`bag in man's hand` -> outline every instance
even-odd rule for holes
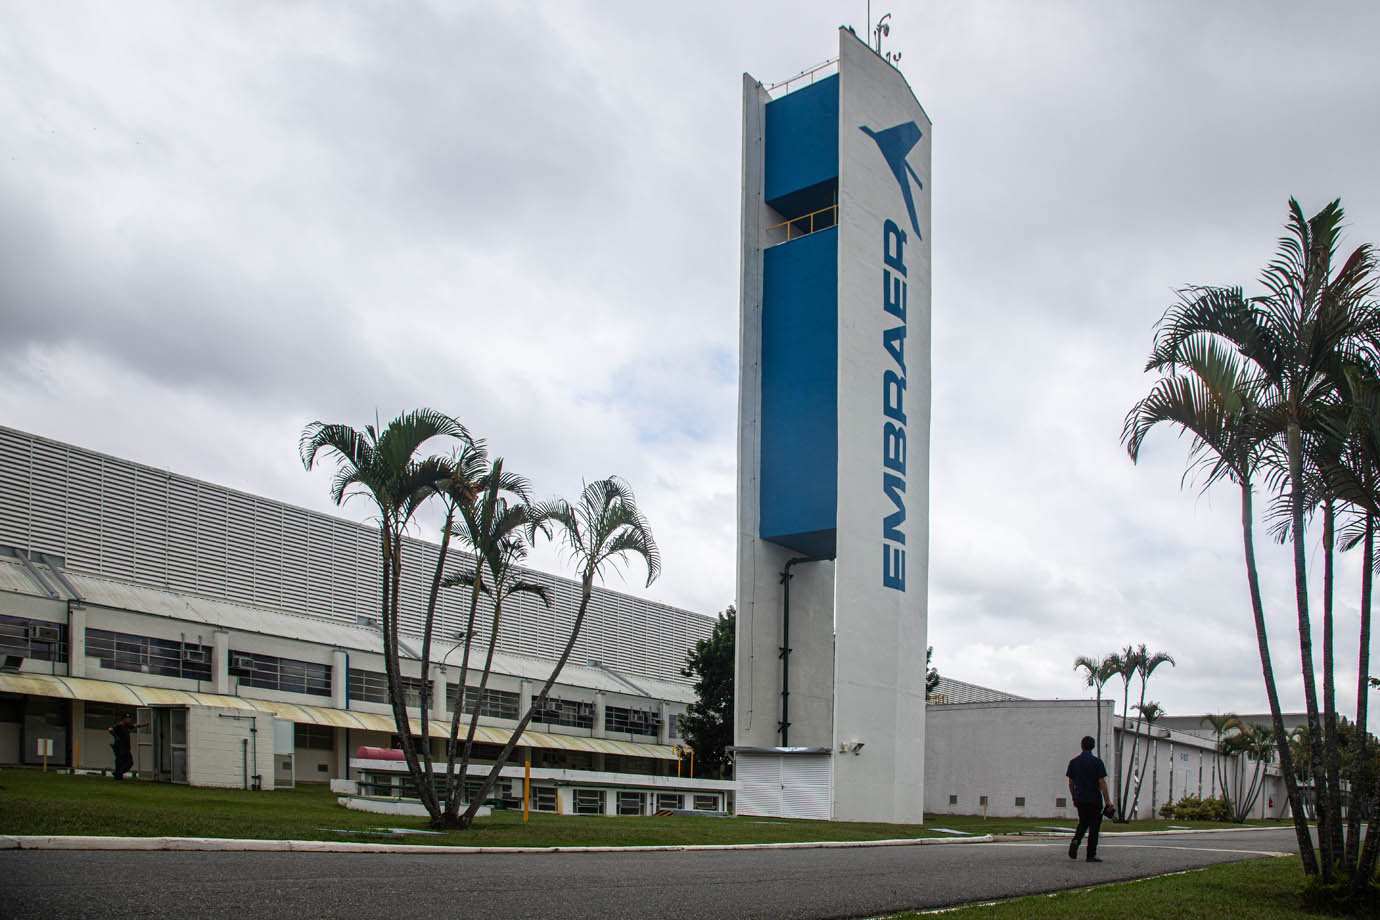
[[[1116,814],[1116,810],[1115,806],[1111,804],[1107,804],[1104,808],[1102,813],[1105,819],[1114,819]]]

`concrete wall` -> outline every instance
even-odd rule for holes
[[[928,712],[925,765],[927,814],[931,817],[947,814],[984,814],[983,796],[987,797],[986,814],[999,817],[1035,817],[1074,821],[1077,814],[1069,797],[1064,773],[1069,760],[1079,752],[1080,737],[1097,733],[1094,702],[1034,700],[930,706]],[[1101,756],[1109,771],[1108,786],[1116,797],[1117,748],[1121,749],[1120,770],[1127,789],[1127,811],[1140,820],[1156,816],[1163,805],[1190,795],[1212,797],[1223,793],[1217,767],[1228,777],[1229,790],[1236,796],[1237,761],[1217,753],[1212,739],[1157,727],[1136,732],[1133,720],[1124,734],[1113,712],[1113,702],[1103,700]],[[1250,816],[1258,818],[1288,816],[1282,781],[1270,767],[1263,781],[1264,789]],[[1254,771],[1253,762],[1241,764],[1247,785]],[[1138,803],[1134,794],[1137,777],[1142,776]]]
[[[983,814],[982,796],[987,796],[987,815],[1006,817],[1043,817],[1076,820],[1076,810],[1069,799],[1065,772],[1069,760],[1078,754],[1081,737],[1094,734],[1095,708],[1091,701],[1021,701],[1017,702],[960,704],[928,707],[925,762],[925,812],[930,816],[949,814]],[[1112,735],[1106,728],[1112,712],[1112,703],[1104,702],[1103,758],[1111,772]]]

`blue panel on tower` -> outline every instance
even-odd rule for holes
[[[837,493],[837,241],[837,229],[828,229],[764,251],[761,382],[760,537],[811,555],[832,556],[835,541]]]
[[[768,103],[765,108],[764,196],[766,203],[788,218],[832,205],[839,172],[839,78],[833,75]]]

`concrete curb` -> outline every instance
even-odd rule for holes
[[[429,854],[436,855],[663,852],[843,848],[890,846],[918,846],[990,843],[996,839],[991,835],[961,838],[926,838],[856,841],[748,844],[578,847],[574,846],[528,847],[463,847],[438,845],[384,844],[319,841],[266,840],[170,837],[30,836],[0,836],[0,850],[175,851],[304,852]]]
[[[1293,829],[1293,825],[1282,825],[1275,827],[1264,827],[1260,826],[1250,827],[1139,831],[1132,830],[1114,831],[1102,830],[1100,834],[1101,838],[1123,836],[1170,836],[1272,831]],[[998,835],[997,840],[1013,840],[1044,836],[1054,838],[1073,836],[1071,831],[1051,831],[1041,834],[1026,834]]]

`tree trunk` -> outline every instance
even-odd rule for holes
[[[1284,725],[1272,663],[1253,543],[1253,517],[1251,487],[1248,479],[1241,482],[1243,545],[1249,590],[1257,640],[1257,645],[1277,749],[1300,854],[1306,875],[1317,875],[1318,869],[1306,812],[1302,803],[1292,752]]]
[[[1096,744],[1099,757],[1103,753],[1100,742],[1101,734],[1101,710],[1100,705],[1102,686],[1099,682],[1096,686]]]
[[[430,747],[430,709],[431,695],[429,691],[430,677],[431,652],[434,629],[436,607],[450,540],[455,510],[451,507],[447,512],[437,559],[429,591],[427,607],[425,612],[420,674],[422,689],[419,709],[422,733],[424,770],[431,783],[435,786],[435,773]],[[442,816],[433,815],[433,825],[440,825]]]
[[[1331,818],[1327,826],[1333,860],[1342,860],[1344,848],[1340,782],[1340,764],[1338,746],[1334,667],[1334,621],[1333,617],[1335,542],[1335,504],[1329,496],[1323,503],[1324,597],[1323,648],[1323,737],[1327,810]]]
[[[1360,875],[1355,871],[1358,866],[1361,810],[1358,806],[1358,794],[1363,793],[1372,803],[1372,813],[1375,809],[1374,796],[1377,778],[1371,768],[1362,766],[1366,761],[1365,753],[1368,715],[1370,622],[1374,556],[1374,515],[1366,511],[1362,567],[1356,715],[1356,728],[1353,744],[1353,770],[1351,802],[1348,818],[1345,864],[1353,870],[1353,880],[1359,883]],[[1360,790],[1358,780],[1365,777],[1365,790]]]
[[[1143,714],[1147,680],[1142,674],[1138,708],[1138,716],[1136,722],[1136,732],[1133,742],[1131,758],[1132,771],[1135,767],[1135,762],[1141,728],[1143,723]],[[1143,784],[1145,764],[1141,763],[1141,768],[1136,777],[1135,787],[1128,818],[1136,813],[1139,797]],[[1149,745],[1147,739],[1147,750]]]
[[[381,532],[388,534],[384,537],[385,559],[383,579],[386,589],[384,602],[385,618],[383,625],[385,666],[390,700],[404,755],[404,759],[420,800],[434,822],[440,817],[440,808],[435,793],[434,778],[423,774],[411,732],[405,693],[402,686],[400,662],[398,651],[398,629],[401,558],[401,533],[389,518],[381,522]]]
[[[458,826],[459,803],[463,793],[463,786],[469,764],[462,759],[459,763],[459,773],[456,772],[457,756],[459,752],[459,728],[467,696],[467,679],[469,659],[479,597],[482,587],[482,558],[476,553],[475,562],[475,574],[471,584],[471,601],[467,619],[457,695],[448,742],[447,777],[447,796],[445,812],[445,826]]]
[[[1329,883],[1333,880],[1335,862],[1338,855],[1332,851],[1329,822],[1336,820],[1335,816],[1329,815],[1320,790],[1320,783],[1324,775],[1322,739],[1314,665],[1308,597],[1305,543],[1301,429],[1297,420],[1291,419],[1287,426],[1287,447],[1289,471],[1291,530],[1300,657],[1309,735],[1309,758],[1318,823],[1318,842],[1320,870],[1323,881]]]
[[[544,707],[548,694],[562,671],[572,651],[580,632],[585,617],[592,592],[594,568],[592,563],[583,574],[580,606],[565,648],[541,690],[511,735],[487,776],[480,791],[469,804],[467,809],[460,819],[460,826],[465,829],[470,826],[482,802],[494,785],[517,743],[539,707]]]
[[[462,757],[462,774],[468,770],[472,756],[473,744],[486,695],[487,685],[491,672],[501,620],[501,610],[503,599],[502,586],[496,582],[493,587],[495,600],[491,634],[479,685],[476,691],[476,700],[473,713],[470,719]]]

